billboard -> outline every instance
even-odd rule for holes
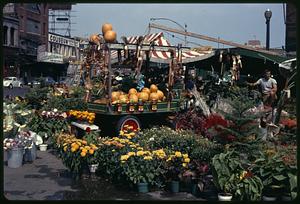
[[[62,64],[64,63],[63,59],[63,55],[54,53],[46,52],[39,52],[37,56],[37,61],[40,62],[46,62],[53,63]]]

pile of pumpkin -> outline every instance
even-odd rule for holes
[[[121,91],[116,91],[112,92],[112,104],[122,103],[126,103],[131,102],[136,103],[140,100],[144,102],[156,100],[158,102],[164,101],[166,98],[161,90],[158,90],[158,88],[156,85],[152,84],[150,87],[150,89],[146,87],[141,90],[141,92],[138,92],[135,88],[131,88],[127,94]]]
[[[113,28],[111,24],[110,23],[106,23],[102,25],[102,34],[104,38],[105,42],[114,43],[117,37],[115,30],[114,32],[113,29]],[[98,34],[95,34],[91,35],[89,40],[94,43],[99,45],[101,40],[101,38]]]

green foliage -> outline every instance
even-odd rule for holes
[[[175,131],[170,128],[166,127],[155,127],[153,128],[144,130],[140,133],[139,140],[139,144],[149,149],[155,149],[166,148],[172,151],[176,151],[185,152],[192,156],[190,157],[201,161],[210,161],[213,156],[221,151],[221,146],[213,142],[212,142],[205,138],[200,137],[196,135],[190,131],[183,130]]]
[[[25,94],[25,96],[27,103],[30,107],[35,109],[39,109],[45,104],[48,99],[48,95],[50,91],[51,90],[47,87],[42,87],[44,88],[36,88],[30,89],[30,91]]]
[[[237,199],[242,200],[250,200],[254,201],[256,200],[260,200],[261,195],[263,187],[263,183],[259,177],[251,173],[251,169],[247,160],[241,159],[239,153],[231,150],[214,156],[212,160],[213,171],[214,181],[215,185],[222,191],[228,193],[232,193]]]
[[[65,98],[62,96],[52,96],[52,97],[48,99],[47,103],[44,105],[43,110],[50,110],[55,108],[61,111],[78,110],[86,110],[87,108],[87,103],[81,98]]]
[[[291,162],[287,159],[289,155],[286,154],[289,153],[284,151],[276,153],[274,150],[268,150],[265,152],[261,152],[261,157],[255,161],[254,172],[259,175],[263,182],[264,188],[265,193],[272,193],[272,192],[277,194],[274,188],[285,189],[286,192],[291,194],[294,199],[297,195],[297,167],[296,163]],[[295,153],[289,152],[291,155]],[[283,194],[283,191],[279,192]]]
[[[99,140],[100,136],[100,131],[90,131],[90,132],[85,134],[83,138],[84,139],[89,143],[97,144]]]
[[[215,136],[215,138],[221,138],[225,136],[231,136],[233,139],[229,142],[230,146],[235,148],[242,153],[245,153],[251,156],[257,153],[258,147],[262,140],[261,132],[259,129],[258,120],[261,116],[261,114],[254,114],[248,111],[255,106],[256,101],[249,96],[249,92],[247,88],[236,88],[231,91],[230,99],[224,100],[233,108],[231,112],[226,112],[218,110],[223,114],[225,118],[229,123],[227,127],[220,126],[221,131],[218,132]]]
[[[44,117],[38,114],[35,114],[31,119],[28,124],[28,128],[32,131],[43,137],[43,142],[47,141],[49,137],[54,138],[54,135],[61,132],[68,131],[68,124],[66,120],[62,118],[56,118],[54,117],[50,118]],[[55,141],[50,141],[53,142]]]

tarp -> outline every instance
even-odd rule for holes
[[[210,57],[214,55],[216,53],[212,50],[202,51],[184,50],[186,51],[182,51],[182,63],[186,63],[193,62],[205,59]],[[171,45],[164,37],[162,32],[158,33],[155,33],[143,36],[144,38],[143,44],[153,44],[159,46],[171,46]],[[160,51],[152,50],[150,54],[150,60],[151,62],[164,63],[169,63],[171,58],[171,56],[170,52],[164,51]],[[139,37],[140,36],[133,36],[131,37],[127,37],[127,40],[129,44],[136,44]],[[113,51],[111,57],[114,63],[117,59],[117,51]],[[122,57],[124,55],[124,51],[122,49],[121,53]],[[178,57],[178,49],[176,52],[176,57]]]

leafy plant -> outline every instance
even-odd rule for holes
[[[241,160],[239,153],[231,150],[214,156],[212,160],[213,173],[214,181],[215,185],[222,191],[226,193],[232,193],[237,199],[242,200],[260,200],[261,195],[263,187],[263,184],[260,178],[252,173],[251,166],[246,160]]]
[[[50,89],[48,87],[45,87],[41,88],[34,88],[32,89],[28,92],[25,95],[26,100],[29,106],[31,106],[31,108],[38,109],[42,108],[44,104],[46,104],[47,99],[48,101],[48,96]]]

